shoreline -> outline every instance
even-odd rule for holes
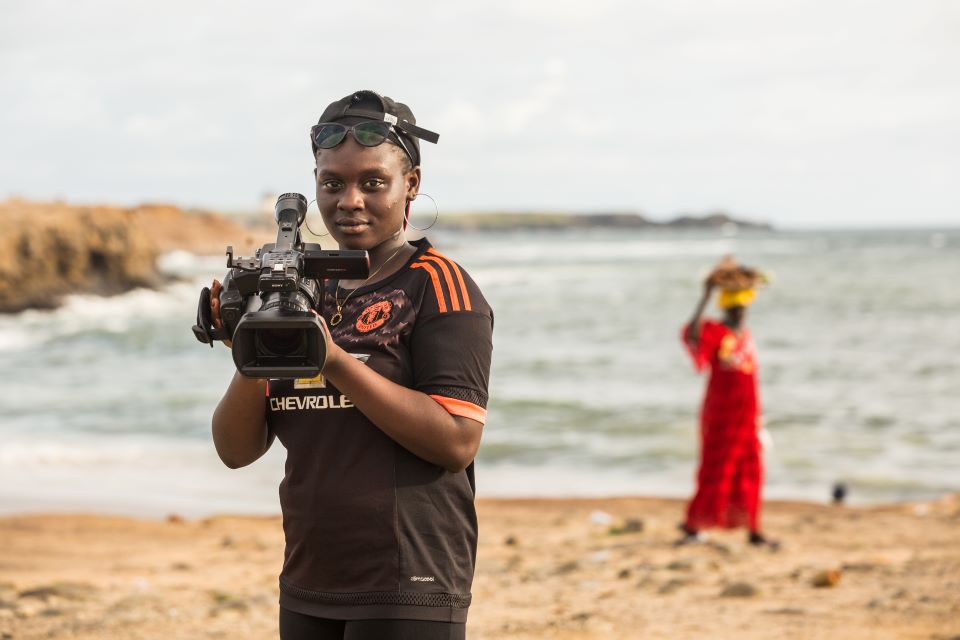
[[[767,532],[784,543],[779,551],[749,547],[743,531],[716,531],[707,544],[674,547],[685,499],[630,496],[583,498],[479,498],[480,542],[468,631],[471,640],[554,638],[811,638],[952,638],[960,634],[960,493],[934,500],[859,507],[834,506],[794,501],[769,501],[763,506]],[[107,638],[226,637],[276,638],[277,578],[282,561],[283,539],[279,515],[220,515],[190,520],[176,515],[152,519],[84,513],[0,515],[0,636],[19,638]]]
[[[168,508],[154,504],[141,503],[137,508],[130,506],[132,499],[118,502],[109,498],[99,501],[88,501],[80,506],[70,505],[67,497],[7,496],[0,495],[0,523],[7,519],[37,517],[118,518],[146,522],[163,522],[170,518],[197,521],[219,518],[279,518],[281,514],[278,500],[274,506],[259,505],[255,508],[236,510],[230,508],[201,510],[185,505],[181,508]],[[475,499],[476,503],[508,503],[541,505],[587,502],[620,502],[641,501],[675,503],[682,509],[693,495],[693,486],[688,494],[647,494],[623,492],[599,493],[516,494],[504,493],[479,493]],[[946,491],[938,494],[890,499],[879,498],[864,500],[848,497],[839,508],[854,510],[864,510],[894,508],[921,508],[960,496],[960,492]],[[838,508],[829,501],[795,496],[763,498],[763,507],[772,506],[779,508]],[[47,502],[47,506],[36,506],[38,502]]]
[[[165,522],[171,518],[187,521],[201,521],[222,518],[279,518],[281,514],[278,502],[276,510],[212,510],[208,512],[191,513],[187,510],[173,509],[158,509],[128,510],[122,507],[112,506],[110,501],[105,501],[101,504],[94,503],[83,508],[77,508],[53,506],[48,508],[18,510],[0,506],[0,525],[4,520],[22,518],[92,518],[125,519],[144,522]],[[508,504],[523,504],[536,506],[553,505],[571,505],[595,502],[628,503],[637,501],[656,503],[670,503],[684,507],[691,496],[630,493],[611,493],[607,494],[544,494],[540,495],[508,494],[478,495],[475,499],[477,505],[486,503],[502,506]],[[960,499],[960,492],[947,491],[936,496],[925,498],[905,498],[901,500],[878,500],[862,502],[847,500],[838,506],[827,501],[791,497],[763,499],[763,507],[790,508],[824,508],[844,510],[868,510],[901,508],[914,509]],[[21,503],[30,503],[30,498],[14,499]]]

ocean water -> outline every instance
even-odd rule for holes
[[[845,482],[855,503],[927,498],[960,488],[960,230],[787,232],[621,231],[445,234],[431,240],[473,274],[496,312],[495,346],[488,420],[477,464],[479,495],[690,495],[697,461],[697,415],[706,379],[694,373],[677,336],[699,297],[701,277],[726,252],[772,273],[775,281],[760,294],[747,319],[757,341],[765,425],[771,437],[766,450],[766,496],[827,501],[833,482]],[[196,343],[191,332],[199,286],[225,273],[223,258],[174,253],[162,259],[172,283],[160,290],[139,290],[115,297],[73,296],[60,309],[0,316],[0,367],[7,373],[0,399],[0,511],[89,510],[145,515],[278,512],[277,486],[282,476],[284,452],[277,442],[265,457],[245,469],[229,470],[218,461],[209,436],[210,416],[234,370],[228,351]]]

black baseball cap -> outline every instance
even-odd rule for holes
[[[393,124],[397,134],[391,133],[390,137],[395,138],[398,134],[404,137],[405,145],[401,144],[400,147],[410,149],[415,157],[410,157],[415,167],[420,165],[419,139],[434,143],[438,143],[439,135],[416,125],[416,120],[410,108],[404,104],[370,90],[360,90],[327,105],[317,124],[335,122],[347,125],[356,124],[365,120],[387,121]],[[313,147],[314,155],[317,150],[315,142]]]

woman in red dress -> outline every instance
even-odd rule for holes
[[[759,519],[763,471],[759,435],[760,407],[757,390],[757,367],[754,343],[745,323],[746,309],[754,300],[756,284],[763,278],[759,273],[734,264],[728,258],[706,279],[703,295],[690,322],[683,329],[682,337],[698,371],[711,370],[701,414],[701,457],[696,494],[689,504],[680,544],[704,540],[701,532],[705,527],[748,528],[750,543],[758,546],[775,544],[762,534]],[[722,288],[718,302],[724,313],[722,321],[701,318],[714,289]]]

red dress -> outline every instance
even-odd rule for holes
[[[695,346],[686,341],[687,326],[683,331],[684,342],[698,371],[711,370],[701,415],[701,460],[697,483],[697,491],[688,508],[686,526],[692,530],[714,527],[732,528],[746,526],[752,531],[759,531],[759,509],[763,470],[758,432],[759,404],[757,388],[755,347],[749,332],[745,327],[739,336],[724,324],[711,320],[704,320],[701,325],[700,339]]]

